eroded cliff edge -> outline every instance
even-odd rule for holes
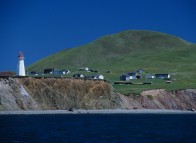
[[[196,89],[190,89],[175,91],[171,91],[169,92],[163,89],[158,89],[154,90],[144,91],[139,95],[132,95],[128,96],[120,95],[121,99],[121,100],[123,103],[121,104],[123,108],[132,109],[165,109],[184,110],[192,110],[196,109]]]
[[[76,79],[54,78],[44,78],[40,79],[30,78],[0,78],[0,110],[32,110],[47,109],[54,110],[58,109],[62,110],[66,110],[70,108],[77,109],[174,109],[183,110],[196,109],[196,89],[189,89],[185,90],[168,92],[163,89],[154,90],[146,91],[142,92],[141,95],[135,95],[125,96],[121,94],[114,93],[111,85],[106,82],[102,81],[96,81]]]
[[[62,109],[62,110],[71,108],[76,109],[108,109],[121,108],[120,103],[118,97],[112,91],[111,85],[103,81],[96,81],[77,79],[53,78],[38,79],[32,78],[11,78],[7,79],[0,79],[0,91],[1,89],[0,98],[0,110],[18,110],[22,109],[26,110],[30,109]]]

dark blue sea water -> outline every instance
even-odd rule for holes
[[[0,143],[24,143],[28,142],[37,143],[41,142],[48,143],[59,143],[74,142],[83,143],[81,142],[90,143],[100,143],[104,142],[123,143],[141,143],[180,143],[178,142],[187,143],[196,143],[196,114],[129,114],[72,114],[66,115],[58,114],[56,115],[0,115]]]

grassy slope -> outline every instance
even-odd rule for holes
[[[136,70],[141,68],[150,73],[171,73],[174,78],[178,79],[174,83],[169,85],[159,80],[153,80],[153,83],[157,83],[150,86],[126,86],[114,85],[115,89],[123,93],[136,92],[148,89],[157,88],[175,89],[190,88],[195,88],[196,78],[196,74],[194,73],[196,70],[196,55],[195,57],[196,49],[196,45],[191,44],[177,37],[161,33],[148,31],[125,31],[120,33],[107,36],[100,38],[86,45],[59,52],[53,55],[47,57],[29,66],[29,70],[42,70],[45,68],[56,68],[63,69],[68,68],[73,71],[77,70],[77,68],[85,66],[98,70],[105,75],[106,78],[111,81],[118,80],[120,75],[125,72]],[[110,74],[106,74],[105,71],[110,70],[113,72]]]

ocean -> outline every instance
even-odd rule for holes
[[[196,143],[196,114],[53,114],[51,115],[0,115],[0,143],[68,143],[109,143],[107,142],[116,143]]]

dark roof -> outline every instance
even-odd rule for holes
[[[126,74],[124,74],[120,76],[124,77],[130,77],[130,75]]]
[[[129,76],[135,76],[136,74],[136,72],[131,72],[127,73]]]
[[[137,72],[144,72],[144,70],[140,68],[140,70],[139,68]]]
[[[3,77],[15,76],[17,74],[14,72],[0,72],[0,76]]]

